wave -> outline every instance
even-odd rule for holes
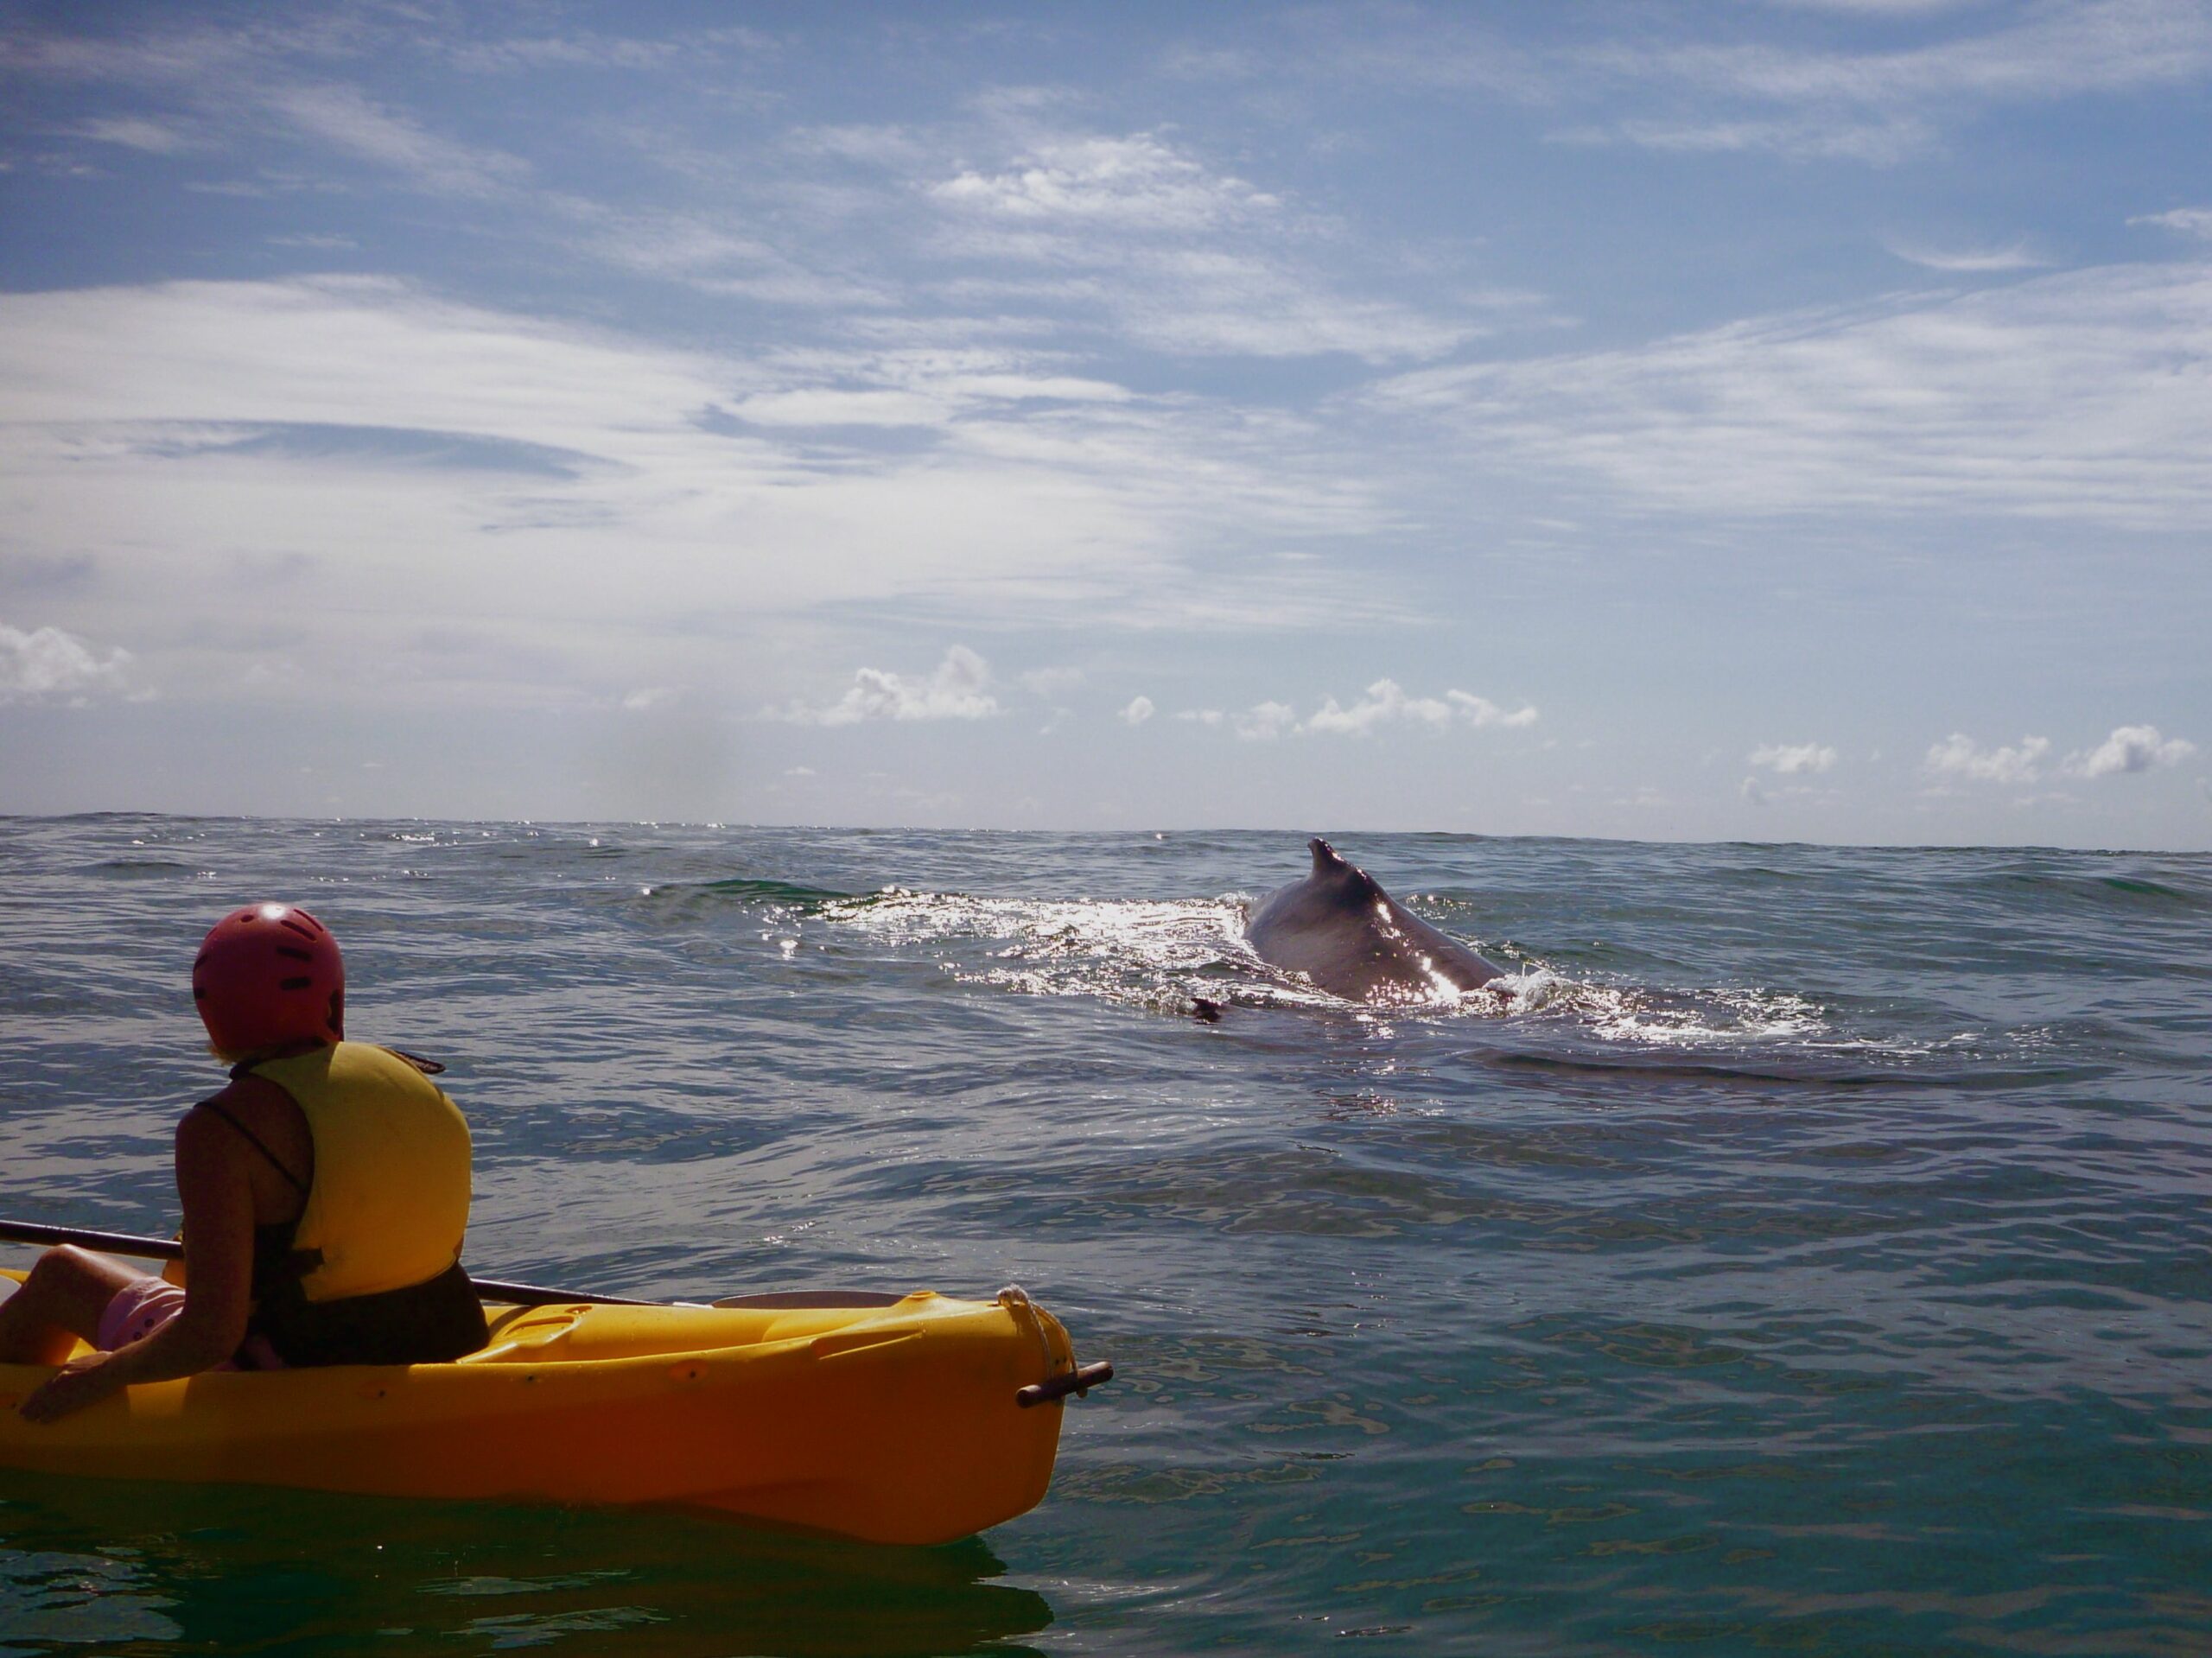
[[[778,880],[747,878],[733,878],[703,882],[663,882],[642,887],[639,897],[656,903],[699,908],[725,903],[741,906],[766,906],[797,910],[805,913],[820,913],[831,905],[868,901],[849,893]]]
[[[1990,877],[1985,884],[2003,892],[2009,905],[2024,887],[2043,899],[2076,911],[2145,913],[2212,914],[2212,884],[2182,883],[2138,873],[2088,875],[2060,874],[2037,870],[2012,870]]]

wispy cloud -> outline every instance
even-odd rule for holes
[[[652,40],[583,31],[566,35],[521,35],[459,44],[446,50],[446,61],[466,71],[492,73],[556,69],[641,71],[664,68],[677,60],[687,49],[686,43],[670,39]]]
[[[531,168],[516,156],[435,133],[411,111],[378,100],[341,76],[367,62],[413,54],[423,43],[406,24],[371,8],[344,7],[219,26],[195,22],[97,37],[49,31],[28,34],[0,55],[0,68],[38,78],[131,89],[171,107],[159,113],[138,106],[124,115],[93,114],[78,125],[79,135],[97,141],[165,154],[188,148],[245,153],[266,150],[272,130],[309,140],[331,154],[381,168],[435,194],[485,196],[526,180]]]
[[[1194,709],[1179,712],[1175,718],[1211,727],[1225,727],[1244,740],[1270,740],[1287,735],[1370,736],[1382,727],[1401,724],[1439,731],[1455,727],[1525,728],[1538,721],[1538,710],[1529,704],[1510,712],[1489,699],[1454,689],[1440,697],[1410,696],[1394,681],[1386,678],[1374,682],[1363,696],[1347,706],[1332,695],[1302,722],[1292,704],[1268,700],[1242,711]]]
[[[1555,142],[1580,144],[1625,143],[1658,152],[1692,156],[1771,152],[1793,160],[1841,159],[1890,166],[1931,141],[1936,130],[1932,123],[1902,112],[1873,116],[1851,113],[1718,119],[1707,115],[1688,118],[1624,117],[1608,124],[1563,127],[1554,135]]]
[[[1983,108],[2186,82],[2212,69],[2212,16],[2191,0],[2057,0],[2024,13],[2005,13],[1995,28],[1970,14],[1967,28],[1950,38],[1901,49],[1860,51],[1745,41],[1603,48],[1591,56],[1624,82],[1668,83],[1706,96],[1788,111],[1765,119],[1729,114],[1657,123],[1624,119],[1614,129],[1626,142],[1679,148],[1700,130],[1715,135],[1715,148],[1765,148],[1798,156],[1840,155],[1878,162],[1895,161],[1949,124]]]
[[[1205,229],[1278,208],[1279,200],[1234,176],[1214,174],[1151,133],[1126,136],[1058,136],[1041,140],[1006,169],[988,173],[970,169],[931,187],[931,194],[943,203],[1022,221],[1072,220],[1148,231]]]
[[[196,141],[176,125],[142,117],[115,117],[87,118],[69,130],[71,135],[149,154],[171,155],[194,148]]]
[[[1384,724],[1406,723],[1441,729],[1452,725],[1524,727],[1535,723],[1538,711],[1531,705],[1509,713],[1488,699],[1456,689],[1448,690],[1443,698],[1408,696],[1395,681],[1387,678],[1375,681],[1357,701],[1346,707],[1332,696],[1306,722],[1302,730],[1364,737]]]
[[[2212,208],[2184,207],[2155,214],[2133,217],[2126,221],[2130,226],[2146,226],[2166,229],[2199,238],[2212,239]]]
[[[1344,354],[1376,363],[1429,359],[1526,316],[1526,305],[1472,292],[1424,300],[1401,277],[1389,293],[1342,280],[1335,225],[1172,127],[1104,131],[1081,125],[1070,99],[1046,91],[1003,88],[900,125],[794,121],[783,133],[747,134],[743,163],[675,123],[638,118],[611,128],[639,160],[685,176],[692,205],[652,205],[652,194],[542,187],[562,158],[530,147],[530,158],[469,137],[433,91],[377,73],[397,55],[462,72],[569,76],[587,67],[680,77],[700,51],[696,35],[560,31],[445,41],[433,28],[364,7],[327,26],[156,33],[117,42],[43,35],[14,55],[17,70],[149,90],[188,111],[211,151],[266,158],[273,135],[286,140],[286,178],[192,179],[189,188],[239,193],[358,184],[359,167],[433,196],[501,202],[550,246],[709,294],[820,311],[883,309],[915,295],[1037,314],[1175,355],[1286,358]],[[154,143],[184,129],[142,110],[92,118],[110,141]],[[715,60],[772,52],[766,37],[744,36],[706,48]]]
[[[1879,513],[1943,510],[2075,518],[2152,528],[2196,525],[2212,508],[2202,434],[2212,428],[2212,265],[2093,268],[1956,296],[1904,295],[1872,307],[1761,318],[1626,350],[1414,372],[1381,382],[1369,396],[1376,407],[1455,429],[1474,465],[1512,464],[1600,479],[1641,501],[1697,511],[1764,513],[1844,506]]]
[[[1065,359],[1050,354],[973,347],[868,352],[790,352],[771,359],[782,386],[751,395],[728,405],[734,417],[762,426],[945,426],[969,414],[1027,404],[1106,404],[1131,403],[1135,395],[1115,383],[1064,372]]]
[[[1126,723],[1133,727],[1141,726],[1154,717],[1156,711],[1155,705],[1150,697],[1141,694],[1135,696],[1122,709],[1118,717]]]
[[[1929,747],[1923,763],[1926,772],[1938,777],[2009,785],[2031,784],[2041,776],[2040,768],[2052,747],[2049,738],[2025,735],[2018,745],[1983,748],[1965,734],[1955,733]]]
[[[1764,745],[1752,750],[1747,758],[1750,765],[1771,770],[1784,776],[1828,772],[1836,765],[1840,755],[1834,746],[1816,743]]]
[[[283,87],[268,95],[268,106],[300,130],[353,157],[392,169],[433,190],[459,195],[481,195],[512,183],[529,174],[526,162],[490,148],[467,145],[432,133],[408,114],[385,109],[353,87],[334,84]]]
[[[1893,238],[1884,244],[1892,255],[1908,263],[1939,271],[1964,274],[1995,273],[2045,267],[2051,262],[2035,254],[2024,240],[1997,247],[1941,249]]]
[[[1269,626],[1388,609],[1372,581],[1326,562],[1287,566],[1261,580],[1207,580],[1309,536],[1362,536],[1389,519],[1376,491],[1316,427],[1175,396],[1141,397],[1023,353],[897,350],[729,358],[458,304],[398,282],[332,277],[0,295],[0,418],[13,422],[15,537],[28,558],[102,543],[148,605],[185,570],[220,588],[238,560],[321,555],[296,595],[306,639],[355,568],[408,573],[340,603],[367,613],[420,608],[606,621],[569,649],[619,657],[652,615],[711,616],[735,627],[817,605],[894,601],[952,627],[1058,615],[1076,603],[1096,622],[1157,627]],[[927,442],[878,445],[863,431],[791,422],[846,416],[869,393],[906,401],[872,410],[918,422]],[[667,677],[665,664],[610,659],[594,696]],[[574,670],[509,657],[513,674],[558,681]]]
[[[1316,267],[1311,254],[1327,230],[1287,202],[1153,133],[1101,134],[1051,129],[1026,111],[1005,140],[1012,148],[1005,162],[916,181],[924,198],[941,211],[926,245],[948,262],[976,268],[943,279],[938,290],[957,302],[1034,303],[1103,316],[1113,328],[1147,348],[1183,354],[1292,357],[1342,353],[1378,362],[1433,358],[1491,329],[1501,317],[1526,310],[1526,295],[1479,296],[1448,313],[1370,294],[1347,293]]]
[[[1936,0],[1798,0],[1791,9],[1857,15],[1860,41],[1878,29],[1882,46],[1838,45],[1835,29],[1813,36],[1780,13],[1765,21],[1742,6],[1639,14],[1632,29],[1607,10],[1586,33],[1564,33],[1536,44],[1435,10],[1373,7],[1312,13],[1294,27],[1298,73],[1324,80],[1356,79],[1409,98],[1479,91],[1517,101],[1551,116],[1558,140],[1624,144],[1676,154],[1767,152],[1795,160],[1841,159],[1891,166],[1936,143],[1945,131],[1995,108],[2186,83],[2212,69],[2212,16],[2193,0],[2049,0],[2032,7],[1999,8]],[[1287,71],[1280,57],[1190,49],[1172,57],[1173,73],[1236,84],[1268,69]]]
[[[1794,10],[1826,11],[1870,17],[1906,17],[1974,8],[1984,4],[1986,0],[1766,0],[1769,4]]]
[[[1299,729],[1295,709],[1287,703],[1270,700],[1259,702],[1244,710],[1227,711],[1209,708],[1180,711],[1174,716],[1177,720],[1211,727],[1225,727],[1242,741],[1273,741]]]

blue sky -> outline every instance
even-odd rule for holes
[[[2212,848],[2212,9],[2193,0],[1745,0],[1727,4],[1179,7],[346,3],[309,7],[0,3],[0,807],[1038,827],[1325,827],[1696,838]]]

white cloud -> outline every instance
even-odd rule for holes
[[[971,169],[931,187],[931,194],[943,203],[1020,220],[1073,219],[1148,231],[1200,229],[1276,208],[1279,201],[1236,177],[1217,175],[1150,133],[1123,137],[1064,136],[1043,140],[1007,170],[988,174]]]
[[[938,426],[949,423],[954,411],[950,402],[900,391],[810,389],[755,394],[732,405],[732,415],[754,425],[809,427],[842,426]]]
[[[1497,725],[1510,727],[1525,727],[1535,724],[1539,711],[1531,704],[1510,713],[1487,699],[1455,689],[1446,691],[1446,700],[1463,721],[1478,727]]]
[[[621,708],[627,712],[644,712],[672,702],[677,694],[670,687],[648,687],[632,690],[621,699]]]
[[[1147,348],[1187,354],[1288,357],[1344,353],[1372,361],[1433,357],[1494,328],[1497,316],[1527,310],[1528,295],[1476,294],[1439,313],[1394,300],[1349,295],[1308,257],[1332,242],[1333,229],[1294,212],[1281,200],[1148,132],[1119,137],[1043,130],[1025,112],[1021,148],[999,168],[965,168],[951,179],[922,182],[924,198],[943,213],[935,232],[938,251],[971,269],[938,285],[946,298],[963,304],[981,301],[1103,314],[1113,327]]]
[[[1498,725],[1516,727],[1535,724],[1538,715],[1533,705],[1509,713],[1490,700],[1456,689],[1448,690],[1443,698],[1408,696],[1395,682],[1387,678],[1372,683],[1360,700],[1346,708],[1331,696],[1300,729],[1310,732],[1366,736],[1379,725],[1405,721],[1440,729],[1457,722],[1479,727]]]
[[[2196,745],[2183,738],[2164,739],[2157,727],[2149,725],[2117,727],[2102,744],[2089,752],[2069,756],[2064,769],[2072,774],[2089,778],[2143,772],[2155,766],[2174,766],[2196,752]]]
[[[1418,371],[1379,383],[1371,402],[1419,421],[1414,437],[1446,427],[1474,465],[1600,479],[1641,501],[1699,512],[1771,513],[1828,508],[1887,514],[1969,511],[2080,519],[2137,527],[2196,529],[2212,511],[2212,468],[2205,465],[2204,432],[2212,429],[2212,264],[2091,268],[1954,296],[1900,295],[1868,307],[1758,318],[1624,350]]]
[[[1961,733],[1931,746],[1923,764],[1934,775],[2012,785],[2037,782],[2052,746],[2048,739],[2028,735],[2018,745],[1983,749]],[[2155,725],[2117,727],[2105,741],[2094,749],[2070,753],[2059,767],[2067,774],[2088,778],[2144,772],[2155,767],[2176,765],[2196,752],[2196,745],[2183,738],[2165,738]]]
[[[1925,769],[1935,775],[2010,785],[2033,783],[2040,775],[2039,767],[2052,746],[2048,738],[2025,735],[2018,745],[1983,749],[1964,734],[1955,734],[1929,747],[1923,763]]]
[[[1242,740],[1274,740],[1287,733],[1297,730],[1295,711],[1289,704],[1268,700],[1230,716],[1230,724],[1236,735]]]
[[[1001,712],[989,689],[992,676],[987,662],[969,647],[956,645],[950,648],[939,667],[928,676],[906,676],[868,667],[856,671],[855,684],[835,703],[817,710],[798,703],[767,716],[799,723],[840,727],[872,720],[906,721],[984,719]]]
[[[870,426],[941,427],[978,416],[1014,416],[1023,404],[1108,405],[1134,403],[1134,393],[1111,382],[1058,372],[1056,360],[1044,354],[973,347],[868,352],[792,352],[771,359],[771,370],[798,384],[746,397],[729,404],[731,415],[753,425],[770,427]]]
[[[321,696],[513,700],[531,706],[660,683],[728,682],[728,642],[823,605],[895,604],[906,617],[956,629],[1084,614],[1106,626],[1217,629],[1391,615],[1392,595],[1345,562],[1281,565],[1270,549],[1322,534],[1356,541],[1386,521],[1381,489],[1316,422],[1169,394],[1062,396],[1088,388],[1051,354],[950,346],[728,357],[449,302],[401,282],[336,276],[0,295],[0,418],[10,432],[11,569],[103,548],[111,635],[130,638],[165,687],[253,689],[235,659],[194,640],[187,619],[243,588],[270,626],[259,664],[283,676],[295,654],[322,662]],[[915,396],[953,411],[926,447],[734,422],[732,405],[829,383]],[[411,619],[426,609],[456,619],[467,648],[432,649]],[[733,687],[751,704],[788,698],[765,670]],[[336,648],[338,619],[375,650]]]
[[[1154,717],[1156,711],[1155,705],[1148,696],[1138,694],[1121,712],[1119,717],[1131,727],[1141,726]]]
[[[118,647],[105,653],[77,636],[49,625],[27,632],[0,622],[0,703],[55,701],[80,704],[99,696],[129,695],[130,653]]]
[[[1408,697],[1395,683],[1386,678],[1373,683],[1360,700],[1346,709],[1332,696],[1306,724],[1307,730],[1363,736],[1381,723],[1407,721],[1439,727],[1450,724],[1453,711],[1452,706],[1440,699]]]
[[[1814,742],[1798,745],[1764,744],[1752,751],[1748,757],[1749,765],[1767,767],[1782,775],[1824,772],[1833,768],[1840,759],[1836,748]]]
[[[1360,699],[1347,708],[1331,696],[1309,719],[1300,722],[1293,705],[1271,699],[1237,714],[1207,708],[1181,711],[1174,718],[1212,727],[1228,726],[1240,739],[1272,740],[1287,735],[1370,735],[1378,726],[1403,722],[1440,730],[1453,726],[1526,727],[1535,723],[1539,712],[1530,705],[1509,713],[1488,699],[1454,689],[1440,698],[1408,696],[1394,680],[1381,679],[1370,685]],[[1148,699],[1140,698],[1149,717],[1151,706]]]

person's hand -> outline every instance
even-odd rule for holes
[[[91,1406],[122,1389],[122,1373],[109,1367],[113,1354],[100,1352],[80,1356],[62,1365],[55,1374],[25,1399],[19,1408],[21,1415],[33,1423],[48,1423]]]

